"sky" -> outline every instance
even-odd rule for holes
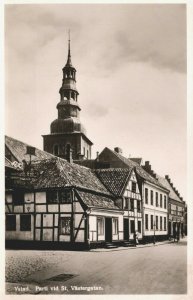
[[[154,171],[162,176],[168,174],[181,195],[186,199],[186,21],[186,7],[182,4],[74,4],[51,4],[19,5],[6,5],[5,12],[5,133],[12,137],[42,149],[43,145],[42,134],[50,134],[50,123],[57,118],[57,111],[56,106],[60,99],[59,92],[62,82],[62,69],[66,63],[68,47],[68,30],[71,29],[71,50],[72,62],[77,71],[77,88],[80,94],[78,100],[81,108],[80,117],[82,122],[86,128],[88,138],[94,143],[92,151],[92,158],[105,147],[113,148],[119,146],[123,151],[123,155],[127,157],[142,157],[144,162],[149,160]]]

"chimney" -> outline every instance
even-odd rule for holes
[[[67,144],[66,149],[66,158],[69,163],[73,163],[72,154],[73,151],[72,150],[70,144]]]
[[[96,159],[98,162],[99,158],[99,151],[97,151],[96,154]]]
[[[122,154],[123,152],[121,148],[117,147],[115,147],[114,150],[116,152],[119,154]]]

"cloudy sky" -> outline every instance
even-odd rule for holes
[[[112,149],[117,146],[121,147],[125,156],[140,157],[151,162],[154,170],[161,175],[169,174],[172,180],[182,195],[186,197],[186,6],[181,4],[156,4],[94,5],[41,4],[37,5],[7,5],[5,12],[5,64],[6,68],[5,81],[6,100],[5,104],[6,134],[42,149],[43,145],[42,134],[48,134],[50,130],[50,124],[57,116],[56,105],[59,101],[59,91],[62,81],[62,69],[66,62],[67,52],[68,29],[71,29],[71,47],[72,61],[77,70],[77,86],[79,93],[79,103],[82,109],[81,114],[81,119],[87,130],[87,136],[94,142],[93,151],[93,157],[106,146]]]

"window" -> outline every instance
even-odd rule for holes
[[[151,190],[151,205],[153,205],[153,190]]]
[[[160,230],[162,230],[162,216],[160,216]]]
[[[164,217],[164,229],[166,232],[166,217]]]
[[[164,195],[164,209],[168,208],[167,207],[166,199],[166,195]]]
[[[155,229],[154,228],[154,226],[153,221],[154,223],[153,219],[153,215],[151,215],[151,230]]]
[[[156,207],[158,207],[158,192],[156,192]]]
[[[141,210],[141,201],[139,200],[137,200],[137,211],[140,212]]]
[[[71,231],[71,218],[69,217],[61,217],[60,220],[60,234],[65,235],[70,235]]]
[[[48,204],[59,203],[59,202],[62,203],[71,203],[71,194],[70,190],[51,190],[46,192],[47,202]]]
[[[156,230],[158,230],[158,216],[156,216]]]
[[[148,204],[148,190],[149,189],[145,188],[145,203]]]
[[[141,221],[138,221],[138,232],[141,233]]]
[[[20,231],[31,231],[31,215],[20,215]]]
[[[160,194],[160,207],[162,207],[162,194]]]
[[[112,226],[113,224],[113,234],[118,234],[118,219],[117,218],[113,218],[112,220],[113,222]]]
[[[130,211],[134,211],[134,199],[130,199]]]
[[[6,215],[6,231],[16,231],[16,215]]]
[[[104,218],[100,217],[98,218],[97,219],[97,223],[98,235],[104,235]]]
[[[62,203],[71,203],[71,191],[69,190],[60,190],[59,192],[58,190],[58,194],[59,202]]]
[[[21,190],[14,190],[13,193],[13,204],[16,205],[20,205],[24,204],[24,192]]]
[[[148,225],[148,214],[145,214],[145,228],[147,231],[149,226]]]
[[[132,192],[136,193],[136,182],[132,182]]]
[[[131,233],[134,233],[135,231],[135,227],[134,220],[131,220],[130,223]]]
[[[57,156],[59,155],[59,147],[56,143],[53,148],[53,154]]]
[[[125,203],[124,207],[125,209],[129,209],[129,198],[125,197]]]
[[[51,191],[47,191],[46,194],[47,202],[48,204],[57,203],[59,202],[58,198],[58,194],[57,190],[49,190]]]
[[[169,213],[171,213],[171,204],[169,204]]]

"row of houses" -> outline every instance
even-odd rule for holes
[[[164,178],[154,173],[147,161],[143,167],[141,159],[133,158],[129,159],[123,156],[119,147],[113,150],[106,148],[99,154],[95,160],[88,159],[72,161],[72,153],[69,147],[67,160],[30,146],[13,138],[5,136],[5,185],[6,241],[7,247],[31,247],[38,248],[42,247],[51,248],[59,247],[63,249],[102,247],[110,247],[114,245],[127,245],[134,240],[134,231],[138,232],[140,242],[149,242],[163,240],[176,235],[183,236],[186,229],[185,225],[186,209],[185,203],[168,176]]]

